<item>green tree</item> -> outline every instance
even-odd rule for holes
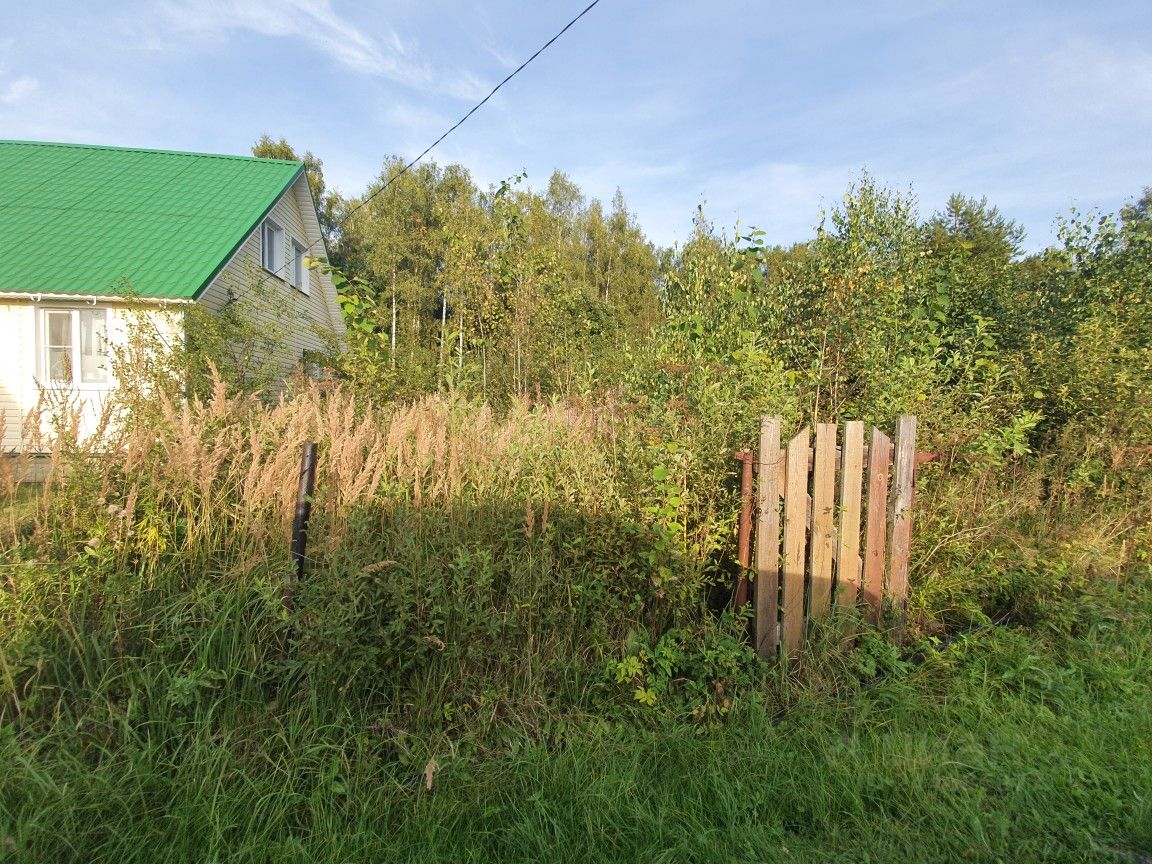
[[[265,133],[252,147],[252,156],[303,162],[314,204],[316,208],[322,233],[326,241],[334,239],[340,212],[344,202],[336,192],[327,189],[323,171],[323,162],[310,151],[306,151],[301,157],[284,137],[275,140]]]

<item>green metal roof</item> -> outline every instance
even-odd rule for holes
[[[304,168],[300,162],[247,157],[52,143],[0,141],[0,233],[6,248],[0,259],[0,292],[122,295],[127,292],[144,297],[191,299],[199,295]]]

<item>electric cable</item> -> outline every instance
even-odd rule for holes
[[[368,195],[349,211],[330,229],[337,232],[359,211],[389,188],[453,132],[466,122],[502,88],[522,71],[595,7],[601,0],[593,0],[587,6],[570,20],[538,49],[515,69],[506,76],[482,99],[474,105],[455,123],[438,137],[418,155],[407,163],[378,189]],[[279,277],[282,270],[286,272],[295,262],[287,260],[271,274]],[[308,244],[304,251],[307,252],[326,239],[322,237]]]

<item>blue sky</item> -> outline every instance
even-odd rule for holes
[[[564,170],[589,195],[608,200],[618,186],[652,240],[666,245],[686,238],[699,203],[718,226],[755,225],[781,244],[801,240],[863,168],[892,188],[912,188],[925,215],[937,210],[952,191],[984,197],[1026,227],[1031,250],[1054,240],[1053,218],[1071,208],[1114,210],[1152,183],[1152,8],[1146,0],[1103,2],[886,2],[754,3],[731,0],[602,0],[598,6],[432,154],[439,163],[461,162],[482,186],[526,170],[529,183],[540,189],[554,168]],[[385,154],[415,155],[586,4],[583,0],[466,3],[455,0],[228,0],[110,0],[76,3],[1,0],[0,13],[0,138],[64,141],[244,154],[262,133],[280,137],[323,158],[329,182],[346,195],[358,194],[378,172]]]

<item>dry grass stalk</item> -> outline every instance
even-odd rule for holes
[[[536,507],[563,502],[601,504],[614,498],[613,425],[601,410],[565,405],[534,407],[521,403],[499,417],[486,405],[439,395],[384,407],[362,404],[350,391],[302,386],[270,405],[230,392],[217,375],[209,397],[185,399],[175,393],[153,392],[145,403],[110,405],[90,435],[82,435],[82,413],[73,405],[52,406],[53,487],[65,486],[81,466],[99,463],[101,497],[131,497],[133,513],[138,502],[180,513],[184,542],[210,548],[240,536],[254,554],[283,545],[294,506],[301,448],[309,440],[320,444],[315,512],[327,516],[330,539],[337,543],[344,517],[357,505],[385,499],[408,501],[417,506],[446,506],[456,502],[533,501]]]

